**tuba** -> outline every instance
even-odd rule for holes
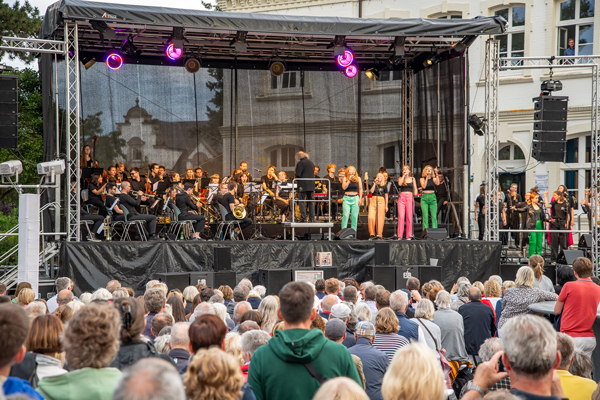
[[[236,219],[242,219],[246,217],[246,209],[241,205],[236,205],[233,210],[233,214]]]

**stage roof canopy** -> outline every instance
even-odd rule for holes
[[[327,70],[335,69],[333,48],[328,48],[336,36],[345,37],[345,45],[353,50],[360,68],[364,69],[371,64],[387,60],[395,54],[392,45],[397,38],[404,42],[405,58],[416,63],[433,54],[456,56],[451,46],[467,36],[502,34],[506,28],[506,21],[500,17],[480,17],[472,19],[383,19],[295,16],[272,14],[223,12],[105,3],[75,0],[63,0],[53,4],[47,9],[40,34],[42,38],[64,39],[64,21],[79,23],[79,36],[80,58],[94,57],[98,62],[109,49],[120,49],[126,41],[134,44],[136,52],[130,48],[131,54],[124,57],[127,63],[170,65],[182,65],[187,57],[195,57],[201,60],[203,67],[232,67],[258,69],[268,68],[271,61],[276,58],[285,62],[288,69]],[[171,61],[165,55],[165,44],[173,38],[174,28],[183,28],[185,56],[176,61]],[[246,32],[247,52],[236,52],[233,41],[237,32]],[[89,21],[99,21],[107,24],[116,34],[111,40],[101,37],[96,23]]]

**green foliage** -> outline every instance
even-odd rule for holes
[[[205,2],[206,1],[201,0],[201,3],[207,10],[222,11],[222,10],[218,4],[213,5],[213,4]]]
[[[206,113],[209,122],[208,129],[209,133],[215,137],[219,137],[219,133],[218,129],[223,125],[223,69],[219,69],[209,68],[208,73],[214,79],[206,81],[206,87],[213,93],[213,97],[209,100],[215,107],[206,106],[207,110]]]
[[[38,8],[33,6],[26,0],[22,6],[18,0],[11,6],[2,0],[0,0],[0,36],[18,37],[25,38],[36,37],[40,29],[42,21]],[[23,52],[8,52],[10,60],[18,58],[29,64],[34,58],[31,53]],[[0,59],[4,56],[5,52],[0,52]]]
[[[18,209],[14,208],[10,214],[6,215],[0,212],[0,232],[5,232],[9,230],[18,224]],[[6,237],[4,240],[0,241],[0,255],[4,255],[13,247],[18,244],[18,236],[12,236],[10,237]],[[10,258],[1,264],[5,265],[16,265],[17,263],[18,254],[14,253]]]

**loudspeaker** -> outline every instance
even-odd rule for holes
[[[356,239],[356,232],[354,229],[350,228],[345,228],[347,229],[343,229],[336,233],[335,238],[337,240]]]
[[[531,156],[538,161],[555,161],[559,162],[564,160],[566,138],[568,106],[568,96],[555,96],[543,95],[534,99],[534,131]]]
[[[383,285],[388,291],[392,292],[396,290],[396,267],[392,266],[365,266],[365,280],[370,280],[378,284]]]
[[[547,277],[551,280],[553,285],[556,285],[556,266],[557,265],[554,264],[550,265],[545,265],[543,275]]]
[[[515,264],[501,264],[499,269],[499,273],[503,281],[507,280],[514,281],[518,270],[523,265]]]
[[[305,233],[304,235],[304,239],[307,240],[311,240],[315,241],[319,240],[323,240],[323,233]]]
[[[388,242],[381,242],[377,241],[379,242],[375,242],[374,251],[374,265],[378,266],[379,265],[390,265],[390,246]]]
[[[322,270],[323,272],[323,279],[328,280],[326,279],[333,278],[338,278],[338,268],[336,267],[315,267],[314,270]]]
[[[195,73],[199,71],[201,64],[199,60],[195,58],[191,58],[185,61],[185,68],[187,72],[191,73]]]
[[[559,142],[555,142],[543,141],[539,142],[537,141],[532,142],[532,147],[533,151],[548,153],[564,153],[565,149],[566,142],[563,141]]]
[[[259,284],[265,286],[267,295],[278,295],[279,292],[284,285],[292,281],[291,269],[258,269],[258,278]]]
[[[402,266],[396,267],[396,289],[402,289],[406,288],[406,282],[411,277],[416,277],[422,284],[429,281],[436,280],[441,282],[442,278],[442,266],[435,266],[423,265],[421,266]]]
[[[214,257],[213,268],[215,272],[224,271],[231,271],[231,249],[228,247],[214,247]]]
[[[532,150],[531,157],[538,161],[545,161],[562,162],[564,159],[564,152],[544,152],[540,151]],[[553,143],[557,143],[559,142],[555,142]]]
[[[169,273],[156,273],[153,278],[160,281],[164,283],[168,286],[169,290],[175,288],[176,288],[183,292],[183,291],[189,284],[189,272],[171,272]]]
[[[566,124],[562,121],[546,121],[543,120],[539,121],[534,121],[534,131],[548,131],[547,133],[553,132],[560,133],[562,136],[566,131]]]
[[[556,131],[533,131],[533,141],[538,141],[559,142],[566,142],[566,135],[564,132]]]
[[[584,255],[583,251],[579,250],[561,250],[561,251],[558,256],[556,264],[569,265],[573,266],[572,265],[576,258],[580,257],[584,257]]]
[[[199,283],[203,283],[207,286],[213,288],[217,288],[222,285],[227,285],[233,288],[236,286],[236,273],[233,271],[221,271],[217,272],[209,271],[195,271],[189,273],[189,284],[193,286],[197,285]]]
[[[15,75],[8,75],[0,74],[0,148],[17,148],[18,136],[18,77]]]
[[[429,240],[442,240],[447,239],[448,236],[447,231],[445,228],[430,228],[423,230],[422,237],[423,238],[425,238]]]
[[[582,234],[580,238],[578,245],[579,249],[591,249],[592,245],[592,235],[590,234]]]

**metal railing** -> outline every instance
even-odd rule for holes
[[[292,181],[291,204],[292,220],[291,224],[292,232],[292,240],[295,240],[295,228],[297,227],[320,228],[322,234],[322,228],[328,228],[328,240],[332,240],[332,236],[331,229],[334,225],[331,221],[331,181],[326,178],[294,178]],[[296,202],[300,203],[298,206],[304,207],[306,215],[306,203],[325,203],[329,204],[330,209],[328,213],[328,220],[326,223],[320,222],[296,222],[295,217],[295,212]],[[295,194],[297,193],[295,190],[297,181],[328,181],[327,199],[318,199],[314,198],[314,190],[312,200],[305,199],[301,200],[296,198]]]

